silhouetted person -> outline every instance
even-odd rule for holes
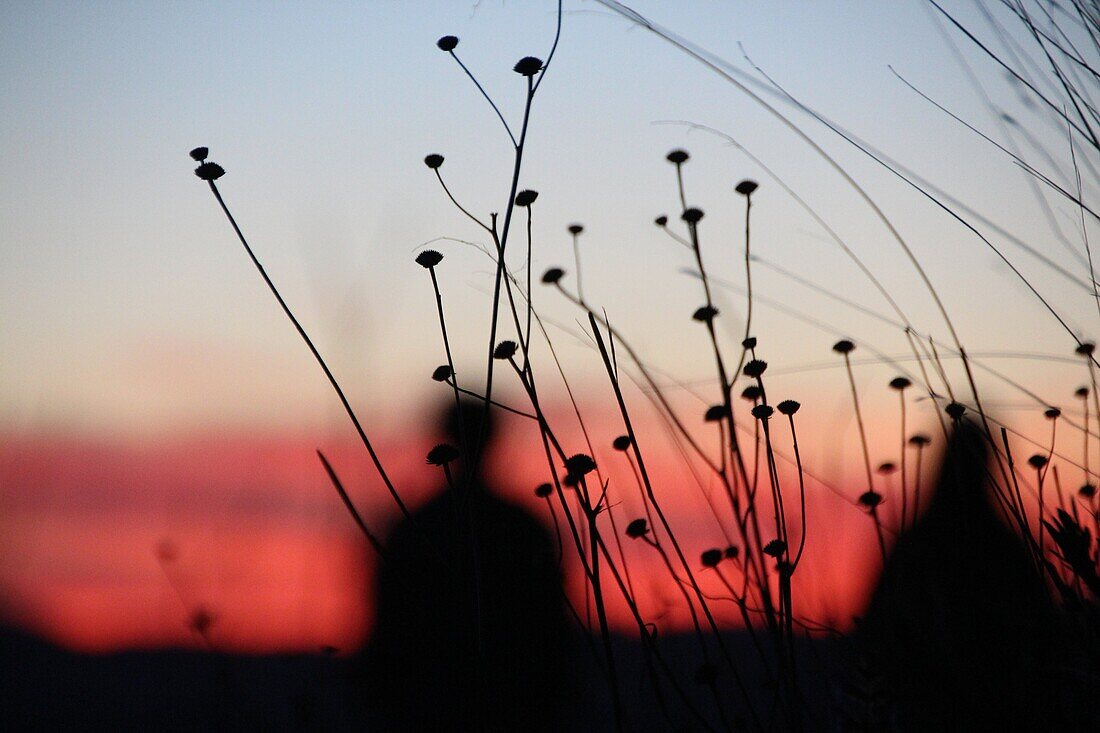
[[[947,447],[934,496],[918,525],[898,538],[860,628],[870,674],[885,690],[892,713],[891,730],[1064,730],[1069,712],[1054,700],[1058,683],[1055,679],[1060,639],[1058,613],[1032,557],[1020,537],[1006,526],[993,506],[989,470],[1000,479],[996,467],[988,467],[987,441],[976,426],[964,422],[957,428]]]
[[[445,420],[448,444],[462,447],[460,458],[448,464],[453,482],[391,533],[378,575],[375,630],[365,655],[367,705],[386,731],[562,730],[560,713],[568,692],[573,638],[566,620],[556,546],[542,525],[522,509],[494,495],[479,474],[464,480],[480,437],[483,441],[481,465],[486,464],[493,448],[491,425],[482,426],[483,408],[480,402],[463,402],[460,422],[452,406]]]

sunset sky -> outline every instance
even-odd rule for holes
[[[383,531],[394,512],[325,379],[263,285],[186,153],[202,144],[227,171],[219,187],[269,272],[344,384],[388,466],[415,503],[440,482],[422,456],[440,438],[431,421],[450,391],[428,378],[444,358],[429,278],[412,260],[428,241],[446,256],[439,273],[459,377],[470,389],[482,389],[493,263],[464,240],[486,244],[478,229],[452,206],[421,159],[430,152],[446,156],[442,172],[455,197],[481,217],[506,206],[512,151],[502,127],[477,90],[435,41],[447,33],[461,38],[457,51],[514,126],[522,113],[524,82],[511,68],[522,55],[545,57],[555,34],[554,2],[15,4],[0,10],[0,130],[6,174],[0,177],[0,601],[5,620],[87,650],[196,642],[186,620],[199,607],[215,615],[213,639],[232,650],[310,649],[354,644],[368,628],[369,556],[314,457],[315,448],[329,450],[371,522]],[[858,610],[876,567],[870,521],[851,502],[866,489],[846,373],[830,346],[845,335],[860,345],[852,356],[875,463],[898,460],[898,397],[885,387],[900,367],[875,362],[909,353],[902,330],[807,287],[807,281],[891,319],[889,306],[822,228],[756,163],[715,135],[671,121],[710,126],[733,137],[811,205],[880,279],[920,333],[933,335],[959,398],[970,399],[946,328],[912,265],[866,203],[805,142],[713,71],[594,1],[566,1],[560,45],[535,101],[520,187],[536,189],[533,272],[560,265],[575,289],[570,223],[580,221],[584,291],[663,378],[687,422],[705,436],[702,413],[716,397],[709,341],[690,315],[704,300],[691,255],[652,224],[659,213],[680,224],[674,172],[663,156],[677,146],[692,152],[685,170],[688,201],[708,214],[700,227],[709,274],[737,288],[718,291],[719,326],[732,354],[744,328],[744,201],[732,188],[743,177],[760,181],[752,209],[754,333],[769,364],[770,394],[803,402],[799,435],[812,480],[805,612],[844,625]],[[890,69],[971,124],[1052,174],[1066,171],[1070,140],[926,2],[638,2],[634,10],[733,65],[868,190],[926,268],[974,362],[990,412],[1020,434],[1050,445],[1040,405],[981,368],[995,369],[1081,421],[1073,390],[1089,380],[1073,339],[983,242],[935,205],[774,91],[744,56],[807,105],[966,205],[966,217],[1021,270],[1082,340],[1097,336],[1097,308],[1085,286],[1080,211],[1031,180],[1010,158],[917,95]],[[628,518],[638,507],[633,479],[608,446],[622,430],[599,357],[581,334],[584,314],[541,285],[533,292]],[[666,497],[693,553],[724,542],[719,525],[642,393],[630,391]],[[503,490],[542,512],[530,489],[548,476],[534,451],[537,432],[520,420],[494,466]],[[586,447],[547,349],[535,353],[552,412],[578,451]],[[671,588],[643,547],[630,547],[631,563],[653,584],[648,609],[656,616]],[[1065,429],[1063,480],[1072,489],[1082,482],[1080,432]],[[1004,48],[973,3],[947,3],[958,18]],[[935,415],[916,389],[910,393],[910,430],[933,431]],[[505,373],[494,387],[502,400],[522,407],[522,391]],[[1022,250],[1007,231],[1077,277],[1072,282]],[[1084,168],[1086,196],[1098,179]],[[1020,439],[1024,459],[1039,448]]]

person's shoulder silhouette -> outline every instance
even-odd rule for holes
[[[1060,715],[1053,704],[1050,675],[1058,649],[1058,615],[1028,546],[1002,520],[992,501],[986,437],[977,426],[964,421],[957,427],[946,448],[934,496],[919,523],[898,537],[859,629],[869,666],[884,684],[894,709],[895,725],[900,730],[1053,730]]]
[[[386,730],[556,730],[567,689],[572,641],[566,618],[556,548],[544,526],[519,506],[502,499],[489,487],[476,466],[485,464],[494,447],[492,426],[480,402],[467,401],[448,410],[443,426],[450,445],[457,447],[459,458],[447,465],[449,478],[441,492],[394,529],[386,544],[376,584],[376,623],[365,657],[368,706]]]

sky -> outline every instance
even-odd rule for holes
[[[453,60],[434,46],[441,35],[459,36],[458,53],[514,126],[522,113],[524,83],[510,68],[523,55],[545,58],[556,30],[553,2],[378,2],[367,3],[11,3],[0,12],[0,131],[6,175],[0,178],[0,455],[0,589],[10,618],[80,648],[196,643],[185,618],[198,605],[212,603],[233,649],[308,648],[361,637],[369,574],[355,559],[365,553],[312,455],[317,446],[334,451],[357,484],[356,495],[384,527],[392,512],[324,378],[250,264],[187,153],[202,144],[226,171],[220,189],[265,266],[332,366],[393,469],[422,497],[437,479],[420,466],[445,389],[428,378],[443,358],[430,280],[412,259],[428,242],[446,256],[439,276],[459,375],[475,389],[483,378],[492,269],[480,231],[452,206],[421,159],[430,152],[447,157],[442,172],[456,198],[481,217],[506,206],[512,151],[500,121]],[[897,398],[884,387],[899,367],[873,362],[909,351],[902,331],[788,277],[784,271],[889,317],[886,302],[819,225],[750,156],[691,123],[725,132],[768,166],[850,245],[922,333],[933,335],[955,384],[963,384],[947,330],[913,266],[867,204],[806,142],[719,75],[594,1],[566,2],[560,43],[534,104],[520,187],[535,189],[533,274],[562,265],[572,290],[576,268],[567,224],[584,223],[580,246],[585,293],[668,381],[677,406],[701,414],[707,403],[673,384],[714,387],[709,344],[689,316],[703,302],[691,255],[652,224],[655,215],[680,213],[669,149],[687,148],[686,197],[707,213],[701,229],[709,275],[742,288],[745,206],[732,187],[744,177],[761,181],[751,209],[755,332],[779,393],[804,403],[807,462],[838,491],[814,487],[848,549],[823,546],[847,604],[837,615],[855,613],[867,585],[868,520],[836,494],[857,497],[860,460],[846,376],[829,346],[844,335],[858,342],[856,375],[876,461],[897,460]],[[1080,211],[1033,183],[1009,158],[911,90],[897,75],[1000,142],[1066,171],[1068,137],[924,2],[700,2],[636,2],[633,9],[765,85],[763,72],[800,100],[1084,280]],[[1069,335],[986,245],[941,209],[773,91],[761,93],[857,179],[912,247],[974,359],[1033,389],[1047,403],[1078,411],[1072,390],[1088,379]],[[584,411],[609,440],[619,432],[602,365],[581,333],[583,315],[546,287],[533,292]],[[988,225],[978,226],[1051,303],[1079,339],[1096,337],[1096,309],[1088,290],[1051,270]],[[1040,443],[1050,439],[1036,403],[979,368],[983,398],[1012,428]],[[739,289],[719,289],[720,330],[731,346],[741,339],[746,300]],[[641,394],[630,393],[672,484],[684,473]],[[537,352],[565,432],[580,440],[548,351]],[[508,490],[527,501],[540,469],[526,458]],[[994,39],[977,5],[947,3],[960,20]],[[687,526],[706,506],[670,488],[670,500]],[[927,431],[936,423],[928,404],[914,396],[911,421]],[[502,379],[496,388],[508,403],[523,403],[519,386]],[[167,564],[155,549],[165,542],[178,549]],[[517,430],[513,452],[528,457]]]

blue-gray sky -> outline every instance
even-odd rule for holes
[[[250,266],[185,154],[200,143],[228,170],[221,187],[263,260],[358,398],[378,405],[402,404],[431,390],[427,375],[441,357],[428,280],[411,260],[419,244],[442,235],[476,240],[479,232],[450,206],[420,159],[430,151],[447,155],[444,171],[457,196],[480,215],[505,206],[511,151],[499,123],[455,64],[433,44],[441,34],[459,35],[459,52],[514,123],[521,111],[523,83],[510,67],[522,55],[545,56],[554,32],[554,2],[225,3],[16,3],[5,6],[0,34],[0,131],[6,172],[0,184],[0,419],[15,430],[45,425],[96,431],[171,430],[208,422],[325,421],[334,414],[325,385]],[[656,230],[652,217],[678,211],[667,149],[687,147],[689,201],[709,212],[703,231],[713,274],[741,283],[743,208],[731,186],[744,175],[762,180],[754,205],[754,251],[878,309],[883,302],[817,226],[747,159],[712,136],[654,122],[685,119],[728,131],[776,170],[851,243],[921,327],[947,337],[924,290],[881,224],[808,147],[717,75],[593,2],[567,2],[561,44],[535,107],[522,185],[537,188],[535,273],[554,263],[573,269],[566,223],[582,221],[586,290],[654,361],[687,379],[709,375],[707,343],[680,331],[701,298],[697,283],[678,272],[691,258]],[[637,2],[636,10],[751,73],[738,44],[789,91],[1065,263],[1072,261],[1051,235],[1022,174],[1011,162],[903,86],[888,65],[964,117],[997,136],[993,114],[968,82],[923,2]],[[976,238],[805,115],[779,105],[864,183],[913,245],[973,349],[1068,352],[1072,344]],[[447,259],[441,275],[460,365],[473,381],[483,364],[489,261],[461,244],[441,243]],[[901,335],[761,270],[755,286],[892,353],[906,351]],[[758,307],[759,336],[773,362],[796,366],[826,358],[832,337]],[[1021,106],[1000,71],[951,34],[991,96],[1055,151],[1065,151],[1064,134]],[[1087,336],[1094,332],[1090,300],[1008,244],[1005,249]],[[570,325],[578,314],[537,289],[549,316]],[[1056,214],[1078,248],[1073,209],[1051,198]],[[588,351],[566,349],[581,375],[599,372]],[[729,334],[738,331],[744,301],[728,296]],[[962,18],[984,28],[971,4],[954,4]]]

